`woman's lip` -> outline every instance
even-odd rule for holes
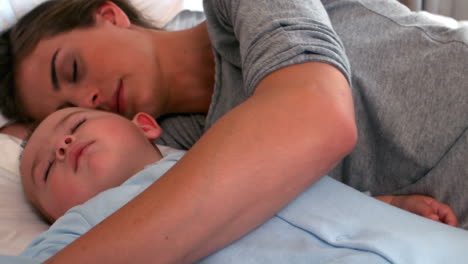
[[[69,157],[70,164],[71,164],[74,171],[76,172],[78,168],[80,160],[86,149],[96,141],[86,141],[88,142],[79,143],[75,144],[72,148],[70,152]]]

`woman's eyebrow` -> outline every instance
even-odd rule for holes
[[[56,72],[56,59],[58,54],[60,50],[60,47],[54,54],[51,61],[51,78],[53,86],[53,88],[55,91],[59,91],[60,90],[60,86],[58,80]]]

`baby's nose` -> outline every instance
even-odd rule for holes
[[[75,139],[73,135],[67,135],[61,139],[56,149],[56,155],[57,159],[64,159],[68,150],[69,147],[71,146]]]

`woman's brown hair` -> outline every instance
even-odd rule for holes
[[[0,109],[2,113],[6,118],[19,122],[29,122],[32,120],[25,113],[19,100],[15,86],[15,66],[31,53],[40,41],[75,29],[90,27],[94,25],[94,15],[96,11],[106,0],[49,0],[39,5],[19,20],[17,24],[10,29],[2,33],[0,37]],[[119,6],[128,17],[131,23],[138,26],[149,28],[154,28],[151,22],[147,19],[126,0],[107,0]]]

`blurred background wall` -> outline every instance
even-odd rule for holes
[[[423,10],[434,13],[452,17],[459,20],[468,20],[468,0],[399,0],[413,10],[418,11]]]

